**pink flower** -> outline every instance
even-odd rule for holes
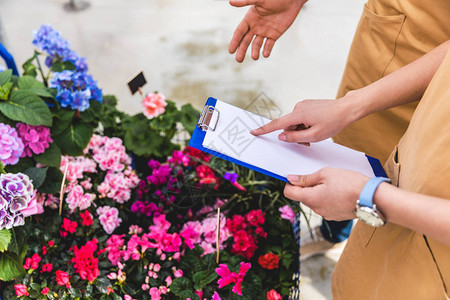
[[[167,276],[165,280],[167,287],[169,287],[170,286],[172,282],[172,278],[169,276]]]
[[[43,295],[47,295],[49,293],[50,289],[48,287],[44,287],[41,292]]]
[[[201,289],[200,291],[196,290],[195,289],[195,294],[198,295],[201,300],[203,296],[203,292]]]
[[[150,93],[146,95],[146,96],[143,100],[144,112],[143,112],[145,116],[149,119],[152,119],[164,113],[165,112],[165,108],[167,105],[166,99],[165,99],[164,95],[163,95],[159,93]]]
[[[73,213],[77,207],[81,210],[85,210],[90,207],[92,202],[95,198],[95,195],[93,194],[88,193],[84,194],[84,192],[83,188],[79,185],[75,185],[71,190],[67,196],[66,201],[69,205],[69,207]]]
[[[24,145],[22,141],[18,135],[16,129],[7,124],[0,123],[0,161],[5,165],[15,165],[18,161],[22,154],[24,150]]]
[[[43,126],[34,126],[18,122],[16,125],[16,128],[19,136],[22,140],[24,145],[24,150],[21,156],[22,157],[26,156],[31,157],[35,154],[40,154],[45,152],[45,149],[49,148],[49,144],[53,142],[52,138],[50,136],[50,128]]]
[[[97,214],[99,215],[99,219],[102,226],[106,233],[110,234],[119,226],[122,221],[122,220],[119,216],[119,212],[117,208],[113,207],[112,208],[108,206],[105,206],[97,208]]]
[[[279,294],[273,289],[269,291],[268,291],[266,295],[267,299],[268,300],[282,300],[282,296]]]
[[[279,210],[281,214],[281,218],[284,219],[288,220],[293,224],[295,220],[295,214],[291,208],[288,204],[287,204],[280,208],[279,209]]]
[[[38,198],[37,193],[34,193],[34,194],[31,200],[28,204],[27,208],[24,209],[20,211],[24,217],[27,217],[33,215],[42,214],[44,211],[43,205],[38,202]]]
[[[19,297],[24,296],[29,296],[29,293],[27,291],[27,287],[25,285],[21,284],[16,284],[14,287],[16,295],[17,296]]]
[[[215,291],[213,295],[212,300],[221,300],[221,299],[218,293]]]
[[[239,271],[238,273],[232,272],[230,271],[228,266],[225,264],[220,264],[218,268],[216,268],[216,273],[221,277],[218,281],[219,287],[219,289],[229,284],[234,283],[235,283],[235,285],[232,289],[233,292],[237,294],[242,296],[241,285],[241,284],[246,273],[251,267],[251,263],[247,263],[241,262],[240,266]]]
[[[174,269],[174,277],[177,278],[183,277],[183,271],[180,269]]]
[[[152,287],[149,292],[150,297],[151,295],[151,300],[160,300],[161,298],[161,293],[159,289],[155,287]]]

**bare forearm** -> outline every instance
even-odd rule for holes
[[[345,96],[339,100],[346,106],[346,110],[352,112],[352,121],[355,121],[372,113],[415,101],[420,100],[431,80],[444,58],[450,46],[450,41],[447,41],[420,58],[398,70],[363,88],[350,92]]]
[[[422,233],[440,242],[450,245],[450,200],[424,195],[403,190],[395,187],[386,183],[382,183],[378,188],[374,196],[374,202],[379,210],[384,214],[388,222],[400,225]]]

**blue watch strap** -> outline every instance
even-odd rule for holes
[[[360,194],[359,199],[359,204],[360,206],[364,206],[372,208],[373,206],[373,196],[375,192],[379,185],[383,182],[390,182],[390,178],[380,177],[373,177],[367,182]]]

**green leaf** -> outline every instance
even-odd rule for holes
[[[43,193],[52,194],[58,193],[60,190],[63,177],[63,175],[59,168],[53,167],[49,167],[47,173],[46,179],[44,183],[39,187],[38,191]]]
[[[97,277],[97,278],[94,282],[95,287],[102,293],[107,293],[107,287],[111,286],[111,284],[109,280],[107,278],[103,277]]]
[[[7,173],[16,173],[23,172],[27,169],[34,166],[35,164],[32,158],[28,157],[22,157],[24,158],[20,158],[18,163],[14,165],[11,165],[5,166],[5,169]]]
[[[2,174],[6,173],[4,167],[3,163],[0,161],[0,174]]]
[[[11,232],[7,229],[4,229],[0,230],[0,252],[2,252],[6,251],[11,240]]]
[[[56,143],[52,143],[48,149],[46,149],[44,153],[34,156],[35,161],[46,166],[55,167],[59,168],[61,163],[61,151],[57,145]]]
[[[0,87],[0,100],[8,100],[8,97],[12,87],[13,87],[13,83],[12,82],[8,82],[1,86]]]
[[[11,80],[12,72],[12,70],[10,69],[8,69],[0,73],[0,85],[4,85],[5,84]]]
[[[27,124],[34,125],[39,125],[52,126],[52,119],[51,114],[49,109],[43,100],[38,96],[28,91],[21,91],[19,90],[12,93],[9,101],[0,102],[0,111],[9,118],[16,121],[20,121]]]
[[[35,189],[37,189],[42,185],[45,180],[48,168],[49,167],[41,168],[31,167],[33,168],[29,168],[23,172],[29,176]]]
[[[51,129],[51,131],[53,135],[57,135],[67,129],[72,122],[75,114],[75,111],[67,109],[62,108],[58,110],[56,115],[55,116],[54,124],[53,125]]]
[[[85,123],[79,122],[80,123],[70,124],[68,128],[58,135],[54,136],[54,140],[60,148],[62,153],[73,156],[82,155],[82,152],[89,142],[92,136],[93,132],[93,127],[90,125]]]
[[[194,108],[191,104],[186,104],[182,106],[180,110],[182,113],[179,121],[188,132],[192,135],[193,132],[197,123],[200,113],[199,111]]]
[[[69,294],[76,298],[78,297],[78,298],[82,297],[82,294],[80,290],[78,289],[72,288],[74,287],[70,287],[69,290]]]
[[[186,290],[191,290],[192,288],[192,284],[190,280],[184,277],[180,277],[174,279],[171,285],[171,291],[177,295],[180,296],[181,293]]]
[[[24,76],[19,78],[18,85],[19,89],[29,91],[39,96],[46,97],[52,97],[52,95],[48,90],[43,83],[37,80],[34,77],[27,75]]]
[[[32,289],[36,291],[40,292],[41,288],[39,284],[35,283],[30,283],[30,285],[31,289]]]
[[[36,67],[33,63],[33,61],[35,58],[34,56],[29,59],[22,65],[24,72],[23,71],[23,76],[30,75],[28,76],[36,77],[37,75]]]
[[[18,278],[24,275],[25,271],[23,267],[23,262],[19,260],[19,256],[11,252],[7,251],[0,254],[0,280],[6,281],[10,281],[16,278]]]

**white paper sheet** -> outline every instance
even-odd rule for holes
[[[357,171],[369,177],[375,177],[374,173],[364,153],[327,141],[312,143],[310,147],[293,143],[286,143],[277,139],[282,130],[256,137],[251,135],[249,131],[269,122],[270,120],[218,100],[215,107],[220,113],[218,122],[215,131],[208,130],[202,145],[206,148],[222,153],[228,156],[284,177],[290,174],[300,175],[313,173],[324,167],[340,168]],[[217,114],[215,113],[210,124],[214,124]]]

